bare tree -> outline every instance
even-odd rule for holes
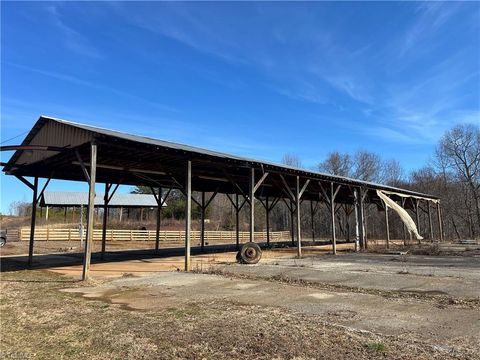
[[[297,155],[291,153],[287,153],[283,155],[281,162],[282,164],[298,168],[303,168],[302,163],[300,159]]]
[[[465,184],[469,190],[470,195],[474,205],[476,216],[476,227],[480,229],[480,127],[469,124],[465,124],[456,126],[445,134],[440,141],[436,151],[438,162],[454,173],[458,180]],[[466,200],[469,200],[467,196]]]
[[[15,201],[10,204],[9,209],[10,215],[17,216],[25,216],[29,215],[29,211],[31,204],[25,202],[19,201]]]
[[[383,161],[381,173],[382,171],[381,180],[382,182],[388,185],[395,186],[399,186],[403,183],[405,174],[404,170],[399,161],[393,159]]]
[[[347,176],[345,177],[351,176],[352,168],[352,160],[349,154],[345,153],[343,154],[337,151],[328,154],[327,158],[322,162],[318,164],[319,171],[334,175],[341,176]]]
[[[377,154],[363,150],[358,150],[354,155],[353,161],[354,167],[352,176],[357,179],[367,181],[379,181],[380,177],[382,164],[380,156]]]

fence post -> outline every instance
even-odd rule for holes
[[[133,241],[133,230],[130,230],[130,241]]]

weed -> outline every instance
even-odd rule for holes
[[[379,353],[384,353],[387,351],[387,347],[384,343],[380,342],[371,342],[364,345],[370,350]]]

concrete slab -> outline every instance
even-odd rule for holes
[[[121,305],[126,308],[135,310],[158,309],[179,306],[186,303],[224,301],[236,303],[284,308],[298,313],[321,315],[326,321],[361,330],[419,340],[444,346],[462,346],[467,342],[471,347],[480,349],[478,335],[480,331],[480,314],[477,309],[454,306],[439,308],[434,304],[413,299],[404,298],[390,299],[376,295],[337,291],[326,291],[300,286],[275,283],[270,281],[235,279],[214,275],[183,273],[163,273],[137,278],[123,278],[114,280],[102,286],[66,289],[65,291],[82,294],[83,296]]]

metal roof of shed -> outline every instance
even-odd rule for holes
[[[260,175],[265,172],[284,176],[289,187],[294,189],[296,176],[312,180],[303,197],[308,200],[319,200],[320,187],[331,182],[344,185],[338,194],[338,202],[352,202],[351,187],[360,187],[368,190],[386,190],[406,196],[415,196],[433,199],[437,197],[399,188],[277,164],[165,141],[72,122],[45,116],[41,116],[21,145],[45,145],[63,148],[63,151],[44,151],[39,153],[17,150],[3,169],[7,174],[70,180],[85,181],[78,160],[78,154],[88,164],[90,141],[96,141],[98,148],[97,173],[97,181],[135,185],[181,188],[184,183],[186,160],[191,160],[193,172],[192,187],[193,191],[217,191],[221,193],[248,193],[249,172],[252,167]],[[257,196],[286,197],[276,177],[269,176],[258,190]],[[371,200],[380,201],[373,191],[368,195]]]
[[[45,191],[40,200],[40,205],[43,207],[48,206],[71,207],[88,206],[88,192],[55,192]],[[147,194],[115,193],[109,203],[108,207],[157,207],[157,202],[155,198],[152,194]],[[104,193],[96,193],[94,202],[95,206],[103,206],[104,202]],[[165,202],[163,206],[166,206]]]

